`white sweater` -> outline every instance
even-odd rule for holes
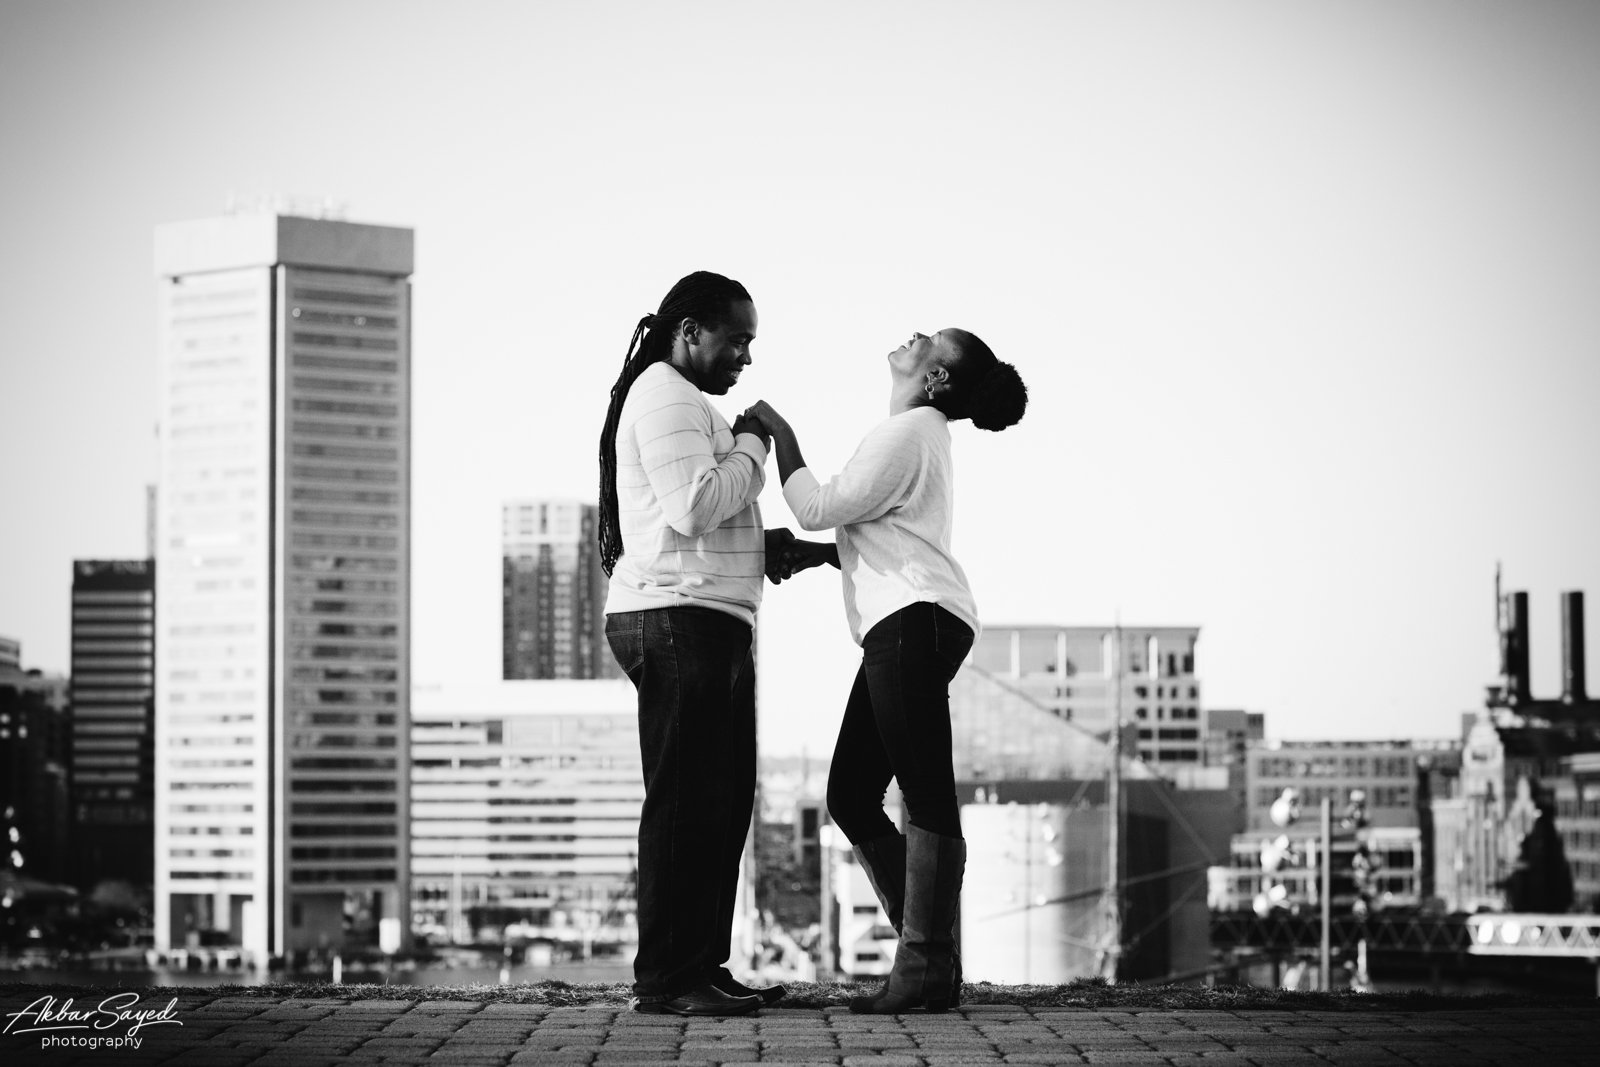
[[[707,401],[701,391],[665,362],[649,366],[634,382],[623,405],[616,440],[618,504],[623,549],[610,580],[605,611],[615,613],[673,607],[705,607],[729,613],[752,625],[762,597],[765,558],[764,533],[756,499],[764,485],[765,448],[754,434],[733,435],[727,422]]]
[[[846,612],[852,634],[858,645],[873,626],[902,608],[921,601],[939,604],[971,627],[976,637],[981,625],[965,573],[950,551],[953,513],[953,466],[948,419],[934,407],[918,407],[882,421],[867,434],[846,466],[824,486],[807,467],[792,472],[782,491],[800,526],[809,531],[836,527]]]

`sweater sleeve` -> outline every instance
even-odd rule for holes
[[[906,423],[891,418],[868,434],[844,468],[824,485],[806,467],[793,472],[783,488],[785,499],[803,530],[814,531],[869,521],[885,514],[908,498],[922,467],[922,450]]]
[[[749,506],[763,489],[766,449],[754,434],[738,434],[731,451],[718,463],[713,447],[717,433],[709,407],[697,397],[687,395],[681,390],[662,389],[652,394],[650,407],[640,413],[633,427],[641,462],[666,522],[681,535],[695,537],[705,534]]]

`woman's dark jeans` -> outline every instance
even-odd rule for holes
[[[906,805],[908,821],[926,831],[961,838],[952,762],[952,738],[948,688],[971,647],[975,636],[967,625],[936,603],[917,603],[902,609],[876,624],[863,638],[863,659],[847,703],[829,773],[827,803],[833,821],[854,845],[900,832],[883,810],[884,795],[891,778],[897,780]]]
[[[638,691],[639,729],[645,789],[639,828],[637,910],[640,940],[635,963],[634,995],[652,1000],[674,997],[709,983],[729,957],[739,865],[752,815],[756,777],[755,677],[751,626],[729,614],[706,608],[667,608],[607,615],[607,637],[614,656]]]

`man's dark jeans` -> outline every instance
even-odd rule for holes
[[[975,639],[972,630],[956,616],[934,603],[917,603],[901,609],[875,625],[863,639],[863,659],[847,703],[829,773],[827,803],[832,820],[852,843],[859,844],[899,832],[882,808],[890,778],[897,780],[906,805],[908,822],[935,834],[962,837],[955,791],[948,686],[960,668]]]
[[[739,865],[752,815],[756,777],[755,679],[751,627],[732,615],[706,608],[667,608],[607,615],[607,637],[614,655],[638,691],[639,731],[646,794],[640,818],[637,903],[640,942],[635,962],[634,995],[655,1000],[675,997],[710,982],[729,957]]]

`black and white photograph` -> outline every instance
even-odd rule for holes
[[[0,0],[0,1059],[12,1064],[737,1064],[946,1067],[983,1063],[1208,1065],[1586,1063],[1600,1033],[1600,47],[1596,0]]]

